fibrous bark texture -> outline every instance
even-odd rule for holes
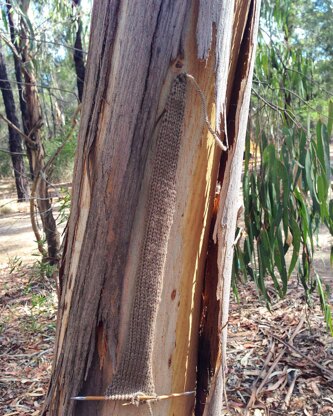
[[[81,406],[70,400],[71,396],[83,391],[104,393],[112,378],[112,373],[119,362],[120,322],[122,295],[132,281],[125,282],[125,271],[136,262],[129,249],[134,219],[139,201],[140,187],[143,195],[146,189],[142,184],[148,152],[153,142],[160,101],[162,111],[165,104],[162,88],[166,82],[165,92],[168,92],[173,74],[168,74],[170,63],[178,57],[183,25],[187,7],[186,3],[151,2],[145,8],[134,2],[95,2],[93,10],[85,95],[79,136],[79,144],[74,181],[73,206],[69,227],[67,248],[64,255],[63,292],[60,308],[61,324],[58,328],[56,378],[52,386],[55,390],[50,392],[52,414],[77,412],[88,415],[90,406]],[[69,368],[67,360],[75,362],[73,368]],[[72,341],[75,337],[78,341],[73,349]],[[74,309],[81,317],[78,323]],[[95,253],[86,257],[83,252]],[[93,277],[86,282],[87,274]],[[87,374],[87,383],[82,382]],[[87,329],[87,319],[91,324]],[[100,360],[106,365],[100,366]],[[78,304],[79,297],[83,302]]]
[[[23,155],[24,155],[23,151],[21,138],[18,132],[8,125],[9,141],[9,149],[11,153],[11,157],[15,180],[18,202],[29,200],[29,188],[28,181],[25,170]],[[13,125],[19,128],[19,122],[17,117],[15,103],[11,85],[8,78],[4,56],[2,52],[1,43],[0,45],[0,88],[1,90],[7,118]]]
[[[215,416],[221,414],[225,396],[226,369],[227,365],[226,352],[229,306],[233,253],[237,215],[241,205],[240,196],[240,185],[251,87],[260,9],[260,0],[254,0],[247,2],[240,0],[235,0],[234,9],[234,21],[230,44],[231,50],[227,85],[226,118],[226,131],[230,148],[228,152],[222,155],[218,179],[221,184],[218,209],[214,232],[212,238],[217,245],[217,251],[208,253],[209,265],[217,260],[217,275],[216,296],[212,291],[210,275],[211,268],[207,268],[207,274],[205,280],[208,290],[203,309],[204,317],[213,314],[216,318],[216,309],[219,315],[217,333],[219,337],[218,348],[216,343],[215,332],[212,333],[211,321],[206,321],[203,326],[201,342],[207,342],[206,348],[210,352],[203,357],[206,367],[209,371],[201,373],[202,390],[198,392],[201,396],[201,405],[198,409],[197,415]]]
[[[56,415],[150,415],[148,405],[122,407],[118,401],[73,401],[71,396],[102,395],[117,376],[133,327],[131,311],[149,299],[149,289],[140,286],[140,304],[135,301],[138,285],[148,218],[154,215],[147,209],[158,148],[158,137],[167,107],[167,98],[173,82],[182,71],[193,75],[204,95],[211,125],[224,132],[231,106],[239,108],[233,97],[242,96],[233,80],[237,78],[235,67],[247,63],[250,58],[245,49],[243,59],[238,59],[241,51],[232,40],[234,36],[241,45],[250,14],[249,2],[205,1],[149,1],[144,5],[128,0],[94,2],[85,89],[73,186],[72,208],[60,276],[62,292],[58,320],[55,358],[50,386],[43,414]],[[184,110],[184,126],[180,141],[178,164],[175,168],[175,209],[168,239],[162,292],[159,300],[152,357],[152,377],[157,395],[195,390],[200,375],[196,374],[203,280],[207,251],[216,253],[208,259],[217,262],[217,247],[213,237],[213,206],[221,153],[205,126],[201,99],[194,88],[188,88]],[[210,312],[211,334],[216,346],[210,350],[213,355],[221,352],[221,299],[216,265],[210,269],[214,276],[213,286],[209,289],[215,309]],[[160,415],[193,415],[195,396],[191,395],[152,404],[153,413]],[[226,185],[221,184],[224,198],[230,180],[227,172],[238,144],[236,137],[230,130],[231,148],[223,158],[220,169],[222,180],[226,176]],[[236,12],[242,5],[244,11],[242,19]],[[211,373],[220,368],[214,360]],[[210,406],[204,393],[204,410]],[[201,371],[207,371],[206,362],[201,362]],[[139,324],[143,327],[145,317],[141,315]]]

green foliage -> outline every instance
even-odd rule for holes
[[[74,163],[74,159],[77,143],[75,135],[74,136],[75,138],[68,140],[59,154],[52,165],[50,175],[50,179],[52,183],[57,183],[63,181],[70,181],[72,177],[73,167]],[[45,144],[46,153],[48,157],[51,157],[62,144],[65,137],[61,136],[52,140],[46,141]]]
[[[8,177],[11,176],[12,172],[12,165],[10,157],[10,154],[8,153],[1,152],[0,159],[0,178]],[[7,147],[7,143],[3,145]],[[7,142],[8,140],[6,136]]]
[[[41,290],[41,286],[35,283],[30,283],[24,287],[24,291],[25,295],[29,298],[29,302],[25,306],[26,313],[23,320],[21,321],[22,331],[27,331],[31,333],[39,333],[45,329],[45,327],[52,328],[54,327],[54,323],[49,324],[49,319],[45,320],[44,318],[54,313],[54,292],[47,290]]]
[[[34,262],[33,267],[32,280],[38,280],[45,277],[48,278],[52,277],[53,273],[57,270],[57,265],[50,265],[50,263],[42,259],[38,259]],[[38,257],[41,254],[37,254]]]
[[[328,303],[327,302],[327,294],[324,290],[322,286],[322,282],[317,273],[316,272],[317,288],[318,294],[320,299],[321,307],[323,311],[327,327],[331,334],[333,333],[333,325],[331,309]]]
[[[8,264],[9,274],[11,274],[16,271],[19,271],[22,265],[22,259],[18,256],[8,257]]]
[[[69,214],[71,202],[71,195],[69,191],[69,190],[65,188],[61,190],[61,196],[59,199],[59,214],[57,218],[57,224],[60,225],[66,223],[69,217]]]
[[[329,211],[333,200],[328,200],[330,170],[329,165],[329,138],[326,126],[318,121],[315,137],[307,137],[304,131],[290,128],[284,128],[284,140],[278,151],[275,142],[268,140],[264,132],[259,136],[260,155],[254,161],[250,161],[250,143],[248,139],[245,155],[245,173],[243,179],[244,211],[245,227],[247,233],[242,251],[237,247],[238,262],[234,262],[234,270],[236,274],[250,275],[257,283],[259,288],[269,301],[269,297],[265,289],[265,276],[271,276],[276,290],[282,296],[286,295],[288,280],[298,264],[298,276],[303,285],[307,296],[313,291],[317,280],[311,271],[314,248],[314,232],[320,222],[325,223],[329,229],[333,231],[333,218]],[[287,253],[291,255],[289,265],[285,258]]]
[[[43,122],[42,134],[47,155],[51,156],[66,137],[73,115],[78,105],[76,77],[73,58],[73,48],[77,26],[78,17],[80,17],[83,29],[82,34],[84,53],[88,50],[88,32],[90,16],[91,1],[85,1],[82,7],[74,7],[71,1],[54,0],[32,1],[27,9],[22,7],[22,1],[12,0],[12,14],[18,33],[16,39],[19,45],[23,41],[27,43],[34,67],[42,112]],[[76,145],[74,139],[67,143],[55,162],[51,181],[66,181],[71,179],[74,155]],[[16,99],[16,109],[19,116],[19,106],[12,51],[8,46],[3,47],[5,55],[10,79]],[[10,41],[9,24],[8,26],[6,5],[4,2],[0,7],[0,30],[3,37]],[[12,175],[11,159],[8,153],[2,152],[0,158],[0,176],[7,177]],[[1,123],[0,128],[0,149],[8,150],[8,137],[7,126]],[[25,26],[26,37],[22,37],[20,30],[20,23]],[[1,102],[0,112],[4,113]]]
[[[255,281],[269,307],[270,299],[266,286],[267,277],[271,278],[276,292],[282,297],[286,294],[290,277],[295,272],[304,289],[307,301],[310,302],[311,295],[317,290],[328,327],[333,334],[331,313],[321,281],[314,267],[315,239],[320,225],[324,224],[333,236],[333,201],[330,195],[330,182],[331,172],[329,147],[333,121],[333,103],[318,86],[326,80],[320,79],[313,49],[304,50],[304,43],[300,42],[299,7],[303,1],[280,0],[275,2],[264,1],[255,70],[249,129],[247,139],[245,157],[245,172],[243,178],[245,237],[239,241],[235,249],[233,268],[234,281],[232,286],[237,294],[237,280],[249,277]]]

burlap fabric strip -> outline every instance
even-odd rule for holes
[[[145,231],[140,261],[136,275],[135,290],[126,345],[119,365],[111,383],[106,392],[109,399],[120,400],[134,400],[143,395],[156,396],[152,370],[152,356],[157,314],[162,288],[167,250],[167,246],[175,209],[176,191],[176,175],[185,106],[187,78],[186,74],[180,74],[174,79],[167,101],[156,143],[156,154],[154,159],[147,204]]]

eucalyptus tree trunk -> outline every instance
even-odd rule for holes
[[[259,12],[260,0],[244,1],[149,1],[144,4],[128,0],[94,1],[84,97],[73,184],[72,207],[60,273],[61,294],[53,369],[43,415],[151,415],[220,415],[223,402],[223,382],[233,244],[239,203],[238,199]],[[71,400],[73,396],[103,396],[105,392],[119,399],[132,382],[128,375],[148,377],[151,369],[153,381],[144,385],[149,390],[153,384],[157,395],[196,391],[195,393],[139,406],[123,406],[121,400],[81,401]],[[211,133],[207,131],[207,123],[215,137],[214,126],[228,150],[222,153]],[[153,270],[155,262],[164,272],[151,276],[141,272]],[[170,206],[174,206],[170,228],[162,220],[170,221]],[[137,362],[127,352],[134,348]],[[168,236],[164,255],[159,252]],[[128,357],[134,368],[123,364]],[[174,177],[174,192],[168,188]],[[177,159],[176,163],[165,163],[172,157]],[[176,150],[175,144],[179,139],[180,147]],[[149,257],[149,250],[157,254]],[[146,354],[145,345],[152,355]]]
[[[7,17],[10,34],[11,41],[15,48],[16,48],[17,54],[13,53],[14,66],[15,70],[15,78],[16,80],[19,99],[19,104],[21,113],[22,125],[24,134],[27,136],[29,135],[28,123],[29,125],[28,116],[27,105],[23,95],[23,86],[21,65],[22,63],[19,57],[19,53],[20,49],[18,39],[18,32],[15,26],[13,17],[11,0],[7,0],[6,4],[7,8]],[[33,179],[32,153],[30,146],[26,142],[27,154],[29,163],[30,175]]]
[[[18,200],[20,202],[29,200],[29,189],[28,180],[25,171],[24,156],[20,134],[9,125],[8,128],[9,149],[11,153],[11,157],[15,180],[15,182]],[[12,88],[8,78],[6,66],[1,44],[0,45],[0,85],[7,119],[15,126],[19,129],[19,122],[17,116],[15,103]]]
[[[42,130],[43,122],[33,62],[29,53],[29,42],[26,25],[22,20],[21,25],[20,52],[22,64],[24,99],[26,103],[26,127],[28,132],[28,137],[33,144],[30,148],[31,152],[31,163],[33,175],[33,184],[31,188],[31,195],[30,212],[33,229],[38,243],[39,251],[43,254],[44,260],[46,260],[51,264],[56,264],[58,260],[60,241],[59,235],[53,213],[52,204],[48,190],[49,186],[42,135]],[[47,254],[43,248],[35,220],[35,204],[37,207],[41,220],[47,246]],[[29,5],[29,1],[22,1],[22,8],[26,12]]]

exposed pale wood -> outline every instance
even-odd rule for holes
[[[214,383],[214,376],[221,363],[221,351],[220,338],[222,326],[220,321],[221,301],[221,278],[218,280],[217,259],[219,250],[213,239],[213,229],[217,218],[213,215],[204,281],[200,335],[200,348],[198,361],[196,415],[202,415],[204,411],[208,412],[212,393],[209,389]],[[217,36],[226,36],[227,40],[220,40],[220,44],[230,44],[230,51],[225,52],[228,58],[227,66],[228,70],[223,76],[227,78],[227,82],[222,85],[217,83],[217,89],[226,91],[226,95],[223,99],[224,104],[220,104],[220,108],[225,106],[225,110],[228,115],[228,137],[232,151],[222,154],[218,178],[222,186],[221,193],[216,200],[216,205],[224,203],[229,177],[230,162],[234,147],[235,138],[230,126],[234,124],[233,107],[237,106],[238,82],[235,78],[238,65],[242,67],[242,62],[246,61],[246,57],[240,55],[240,49],[246,24],[247,24],[250,1],[237,0],[233,12],[231,26],[224,27],[223,31],[218,32]],[[219,396],[222,400],[222,383],[215,389],[220,392]],[[228,16],[230,11],[224,10]],[[232,102],[232,94],[236,94]],[[222,54],[222,60],[227,59]],[[233,208],[237,211],[237,205]]]
[[[153,1],[145,6],[129,0],[105,2],[96,1],[93,8],[92,27],[86,77],[86,81],[73,188],[72,208],[61,276],[62,295],[58,319],[56,357],[48,396],[43,414],[56,415],[150,415],[148,405],[137,407],[106,401],[70,401],[71,396],[100,395],[104,393],[126,343],[129,315],[145,220],[147,192],[158,129],[157,121],[163,110],[172,80],[181,71],[193,74],[205,96],[212,124],[222,117],[215,112],[216,93],[219,112],[227,101],[220,88],[226,93],[228,75],[223,75],[215,85],[217,65],[228,73],[232,27],[228,2],[223,2],[226,11],[215,15],[198,29],[198,16],[206,2],[193,1],[175,2]],[[196,385],[196,371],[202,287],[216,182],[221,152],[204,125],[200,96],[189,84],[183,135],[177,174],[177,206],[168,247],[166,270],[158,316],[156,340],[154,348],[154,374],[157,394],[162,395],[194,390]],[[172,398],[152,404],[153,414],[190,416],[194,411],[194,396]],[[203,51],[206,60],[198,59],[200,36],[205,36]],[[219,19],[219,30],[209,35],[217,15]],[[219,7],[220,1],[211,0],[212,9]],[[218,61],[215,52],[223,44],[228,50],[219,50]]]
[[[243,39],[241,44],[228,116],[228,126],[232,140],[232,146],[229,153],[221,190],[221,196],[215,231],[217,236],[218,244],[218,260],[219,278],[222,284],[217,290],[217,298],[221,300],[221,322],[222,360],[218,363],[213,380],[208,405],[205,410],[205,415],[214,416],[221,413],[223,402],[222,394],[226,365],[226,353],[227,331],[232,265],[233,247],[238,209],[236,208],[240,205],[239,196],[243,155],[244,149],[253,71],[260,10],[260,0],[252,0],[250,7]],[[239,5],[243,5],[240,0]]]

